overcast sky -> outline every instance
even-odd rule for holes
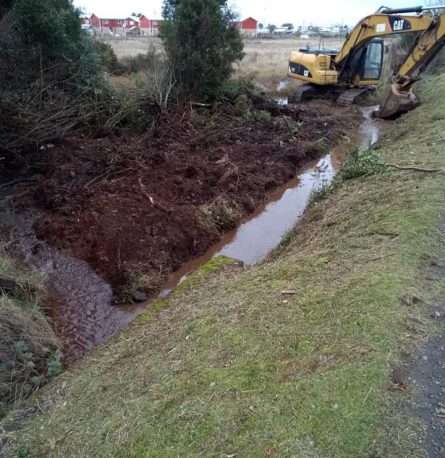
[[[367,0],[361,1],[345,0],[231,0],[234,10],[238,12],[242,18],[252,16],[260,22],[279,24],[286,22],[291,22],[297,25],[306,24],[320,24],[343,23],[353,25],[361,18],[375,11],[383,4],[390,7],[413,6],[423,4],[422,0]],[[104,16],[125,16],[137,11],[155,18],[160,18],[162,0],[74,0],[74,4],[85,9],[87,13],[95,13]]]

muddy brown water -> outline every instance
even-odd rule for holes
[[[138,305],[117,307],[111,305],[112,293],[110,286],[96,274],[86,263],[59,252],[42,242],[37,240],[32,228],[32,221],[23,221],[15,238],[17,248],[27,260],[45,275],[46,284],[53,310],[53,323],[56,333],[63,338],[65,362],[69,363],[83,356],[96,346],[103,343],[120,329],[128,324],[151,305],[156,298]],[[382,122],[371,118],[373,107],[363,109],[364,119],[358,132],[352,132],[348,138],[330,153],[321,158],[317,163],[310,163],[303,169],[297,170],[296,177],[270,195],[266,203],[260,207],[234,231],[228,233],[202,256],[186,263],[168,278],[159,296],[164,298],[188,275],[215,256],[224,255],[241,261],[246,265],[252,265],[262,260],[274,247],[278,245],[284,234],[296,224],[304,212],[312,192],[331,182],[339,165],[341,155],[355,144],[367,148],[378,140]]]
[[[317,162],[307,164],[304,168],[297,171],[296,177],[280,187],[270,195],[268,201],[257,209],[247,220],[234,230],[224,235],[218,243],[214,245],[203,255],[186,263],[169,277],[159,297],[165,297],[191,273],[216,256],[226,256],[240,261],[246,266],[252,265],[264,259],[270,251],[278,245],[286,232],[293,228],[303,214],[308,204],[311,193],[330,183],[334,177],[340,165],[342,155],[355,144],[364,150],[378,142],[383,121],[372,118],[372,113],[377,107],[362,107],[363,119],[359,132],[354,132],[340,144]]]

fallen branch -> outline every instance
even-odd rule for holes
[[[192,106],[199,107],[211,107],[211,104],[205,103],[194,102],[190,102],[191,107]]]
[[[396,253],[390,253],[388,254],[372,258],[371,258],[366,259],[358,262],[362,263],[368,263],[377,261],[382,260],[389,257],[395,256]]]
[[[389,163],[381,163],[377,165],[379,165],[384,167],[388,167],[395,168],[401,170],[408,170],[424,172],[431,173],[444,172],[444,169],[438,168],[440,169],[432,169],[414,166],[403,166],[395,164]]]
[[[2,184],[1,183],[0,188],[5,188],[9,186],[12,186],[18,183],[25,182],[30,182],[37,181],[37,179],[35,178],[18,178],[20,179],[16,179],[7,183]]]
[[[297,137],[295,137],[291,128],[291,127],[288,122],[284,115],[280,113],[280,115],[288,129],[291,136],[294,141],[295,139],[296,141]]]

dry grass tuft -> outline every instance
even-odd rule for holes
[[[24,268],[10,258],[3,249],[0,249],[0,278],[14,280],[15,287],[7,293],[3,292],[0,296],[0,412],[12,402],[18,402],[60,371],[60,355],[58,351],[61,345],[52,330],[40,307],[43,279],[33,270]]]
[[[47,379],[53,377],[50,373],[52,362],[56,363],[57,359],[54,354],[60,347],[60,343],[54,334],[47,320],[37,308],[24,308],[21,302],[3,295],[0,299],[0,397],[2,404],[20,401],[34,390],[40,387]]]
[[[222,197],[220,197],[211,203],[199,206],[197,218],[198,225],[201,229],[213,234],[218,234],[235,227],[240,220],[241,213],[237,207],[233,202],[231,203]],[[227,179],[226,175],[237,173],[232,168],[223,177],[223,179]]]

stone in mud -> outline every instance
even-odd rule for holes
[[[136,290],[131,292],[131,298],[136,302],[143,302],[147,300],[148,300],[148,294],[142,291]]]

